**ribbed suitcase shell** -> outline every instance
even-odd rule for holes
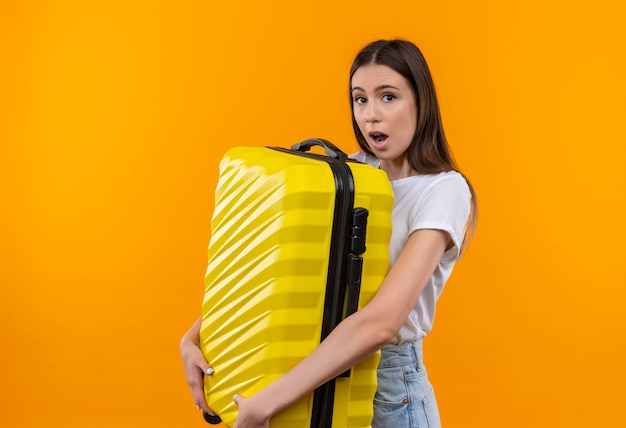
[[[319,344],[329,263],[329,251],[335,203],[335,178],[328,163],[316,159],[261,147],[236,147],[227,152],[220,164],[220,177],[217,185],[202,313],[203,319],[200,334],[201,348],[216,373],[205,382],[205,390],[209,406],[220,415],[225,425],[233,427],[238,408],[232,398],[235,393],[250,396],[275,380],[308,354]],[[348,161],[355,186],[354,206],[369,210],[359,307],[365,305],[377,290],[388,269],[388,245],[391,232],[392,189],[385,172],[364,164]],[[370,427],[373,414],[372,403],[376,387],[376,369],[380,355],[374,354],[355,366],[348,377],[336,379],[332,427]],[[310,428],[312,393],[271,419],[271,428]]]

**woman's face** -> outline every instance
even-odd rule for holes
[[[354,118],[362,134],[373,153],[381,160],[392,161],[404,160],[415,133],[417,124],[417,107],[414,95],[407,80],[401,75],[385,65],[371,64],[361,67],[353,74],[351,85]]]

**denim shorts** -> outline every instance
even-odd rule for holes
[[[374,417],[371,428],[441,428],[438,409],[432,386],[428,380],[426,370],[423,363],[422,340],[418,341],[395,346],[384,347],[381,351],[381,358],[378,369],[378,385],[374,400]]]

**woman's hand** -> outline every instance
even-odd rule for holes
[[[208,363],[203,355],[199,346],[199,332],[201,321],[200,318],[182,338],[180,344],[180,351],[187,382],[190,388],[196,407],[211,415],[215,414],[207,405],[204,393],[204,375],[212,376],[213,370]]]
[[[269,428],[270,417],[265,410],[268,410],[264,408],[255,409],[255,403],[253,398],[251,399],[245,398],[240,395],[236,394],[233,398],[234,401],[239,407],[238,415],[233,428]]]

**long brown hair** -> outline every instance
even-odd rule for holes
[[[417,108],[417,124],[415,134],[408,150],[407,159],[410,167],[420,174],[434,174],[454,170],[460,173],[450,149],[445,135],[434,84],[429,68],[423,55],[417,46],[406,40],[395,39],[391,40],[380,40],[370,43],[360,51],[353,62],[350,72],[350,83],[356,70],[365,65],[372,64],[384,65],[392,69],[404,77],[409,84],[415,97]],[[471,195],[471,210],[468,222],[467,231],[460,249],[461,254],[469,243],[473,235],[477,219],[477,201],[475,192],[469,180],[463,175],[468,185]],[[359,128],[354,116],[352,95],[350,93],[350,103],[352,114],[352,122],[355,135],[360,148],[367,153],[373,154]]]

